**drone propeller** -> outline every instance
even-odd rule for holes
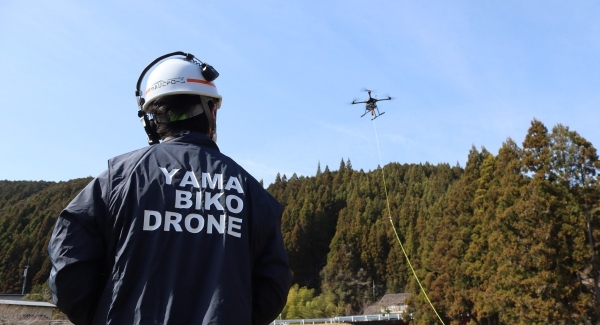
[[[390,96],[389,95],[383,96],[380,98],[377,97],[377,95],[374,95],[373,98],[377,99],[377,101],[387,100],[391,100],[394,99]]]

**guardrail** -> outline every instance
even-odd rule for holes
[[[343,316],[339,316],[331,318],[298,319],[290,319],[276,320],[271,323],[273,325],[303,324],[319,324],[351,322],[371,321],[380,320],[402,320],[402,314],[396,313],[398,314],[381,314],[365,315]]]

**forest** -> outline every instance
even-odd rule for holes
[[[590,142],[569,127],[559,124],[549,129],[540,121],[534,119],[521,145],[508,137],[496,154],[472,146],[465,166],[427,163],[415,164],[390,163],[368,171],[353,169],[351,159],[342,159],[337,170],[318,165],[314,176],[278,175],[268,189],[285,207],[282,219],[282,230],[295,280],[281,318],[306,318],[360,314],[364,309],[387,293],[410,292],[409,313],[413,324],[438,324],[439,320],[421,290],[401,249],[401,242],[420,281],[433,305],[446,324],[459,324],[467,316],[471,324],[598,324],[600,317],[599,261],[600,245],[600,164],[596,150]],[[26,292],[38,290],[47,280],[50,268],[46,247],[58,214],[91,179],[85,178],[62,182],[0,181],[0,293],[20,293],[23,285],[23,270],[29,262]]]

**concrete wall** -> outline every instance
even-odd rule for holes
[[[52,317],[52,313],[55,307],[43,306],[22,305],[10,303],[0,303],[0,324],[18,324],[29,325],[48,324]]]

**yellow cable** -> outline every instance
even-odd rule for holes
[[[392,225],[395,234],[405,257],[412,272],[426,299],[442,324],[446,325],[445,324],[433,305],[428,296],[418,277],[406,252],[400,239],[394,224],[392,220],[390,206],[383,167],[377,132],[375,122],[373,119],[373,125],[374,125],[377,143],[383,180],[385,195],[386,199],[389,218],[390,222]]]

